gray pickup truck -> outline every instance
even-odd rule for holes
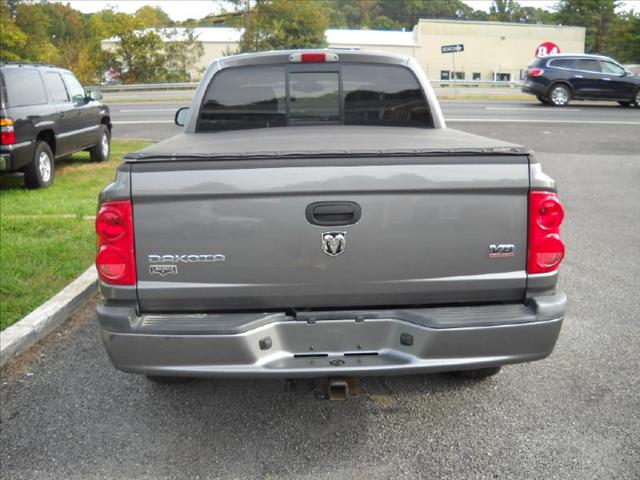
[[[125,157],[114,181],[101,193],[96,224],[99,247],[96,260],[104,304],[97,306],[101,335],[112,362],[119,370],[144,374],[153,379],[172,377],[219,377],[343,378],[454,371],[479,379],[496,373],[502,365],[545,358],[552,352],[564,319],[566,296],[555,289],[564,252],[559,230],[564,214],[553,183],[527,148],[446,128],[434,91],[418,65],[412,58],[373,52],[319,50],[276,52],[232,56],[212,62],[196,92],[190,110],[180,110],[175,118],[185,126],[182,134]]]

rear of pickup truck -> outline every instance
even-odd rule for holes
[[[449,129],[361,124],[295,124],[288,112],[285,124],[274,127],[190,131],[128,157],[119,169],[115,181],[103,191],[96,223],[99,241],[97,263],[104,303],[97,308],[102,338],[114,365],[121,370],[156,376],[323,377],[418,373],[452,370],[483,369],[544,358],[551,353],[562,325],[566,297],[556,291],[558,266],[565,252],[558,233],[563,213],[552,182],[525,148]],[[202,110],[206,109],[206,89],[201,94]]]

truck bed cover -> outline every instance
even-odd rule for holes
[[[434,129],[407,127],[347,126],[342,125],[320,126],[309,126],[281,127],[192,134],[181,134],[152,146],[125,156],[125,162],[166,161],[204,159],[219,160],[273,158],[360,156],[372,157],[381,156],[423,156],[449,154],[488,155],[525,155],[531,152],[526,147],[451,129]]]

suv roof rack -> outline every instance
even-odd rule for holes
[[[55,65],[43,62],[29,61],[28,60],[24,61],[11,61],[0,59],[0,65],[30,66],[39,66],[57,68],[65,69],[66,68]]]
[[[549,55],[546,57],[542,57],[540,58],[561,57],[581,57],[599,59],[611,59],[611,57],[599,54],[579,53],[557,53],[559,54]]]

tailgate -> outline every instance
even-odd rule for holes
[[[428,157],[282,160],[191,161],[131,163],[131,179],[139,301],[142,311],[197,311],[409,305],[522,300],[526,284],[528,161],[527,155],[445,155]]]

